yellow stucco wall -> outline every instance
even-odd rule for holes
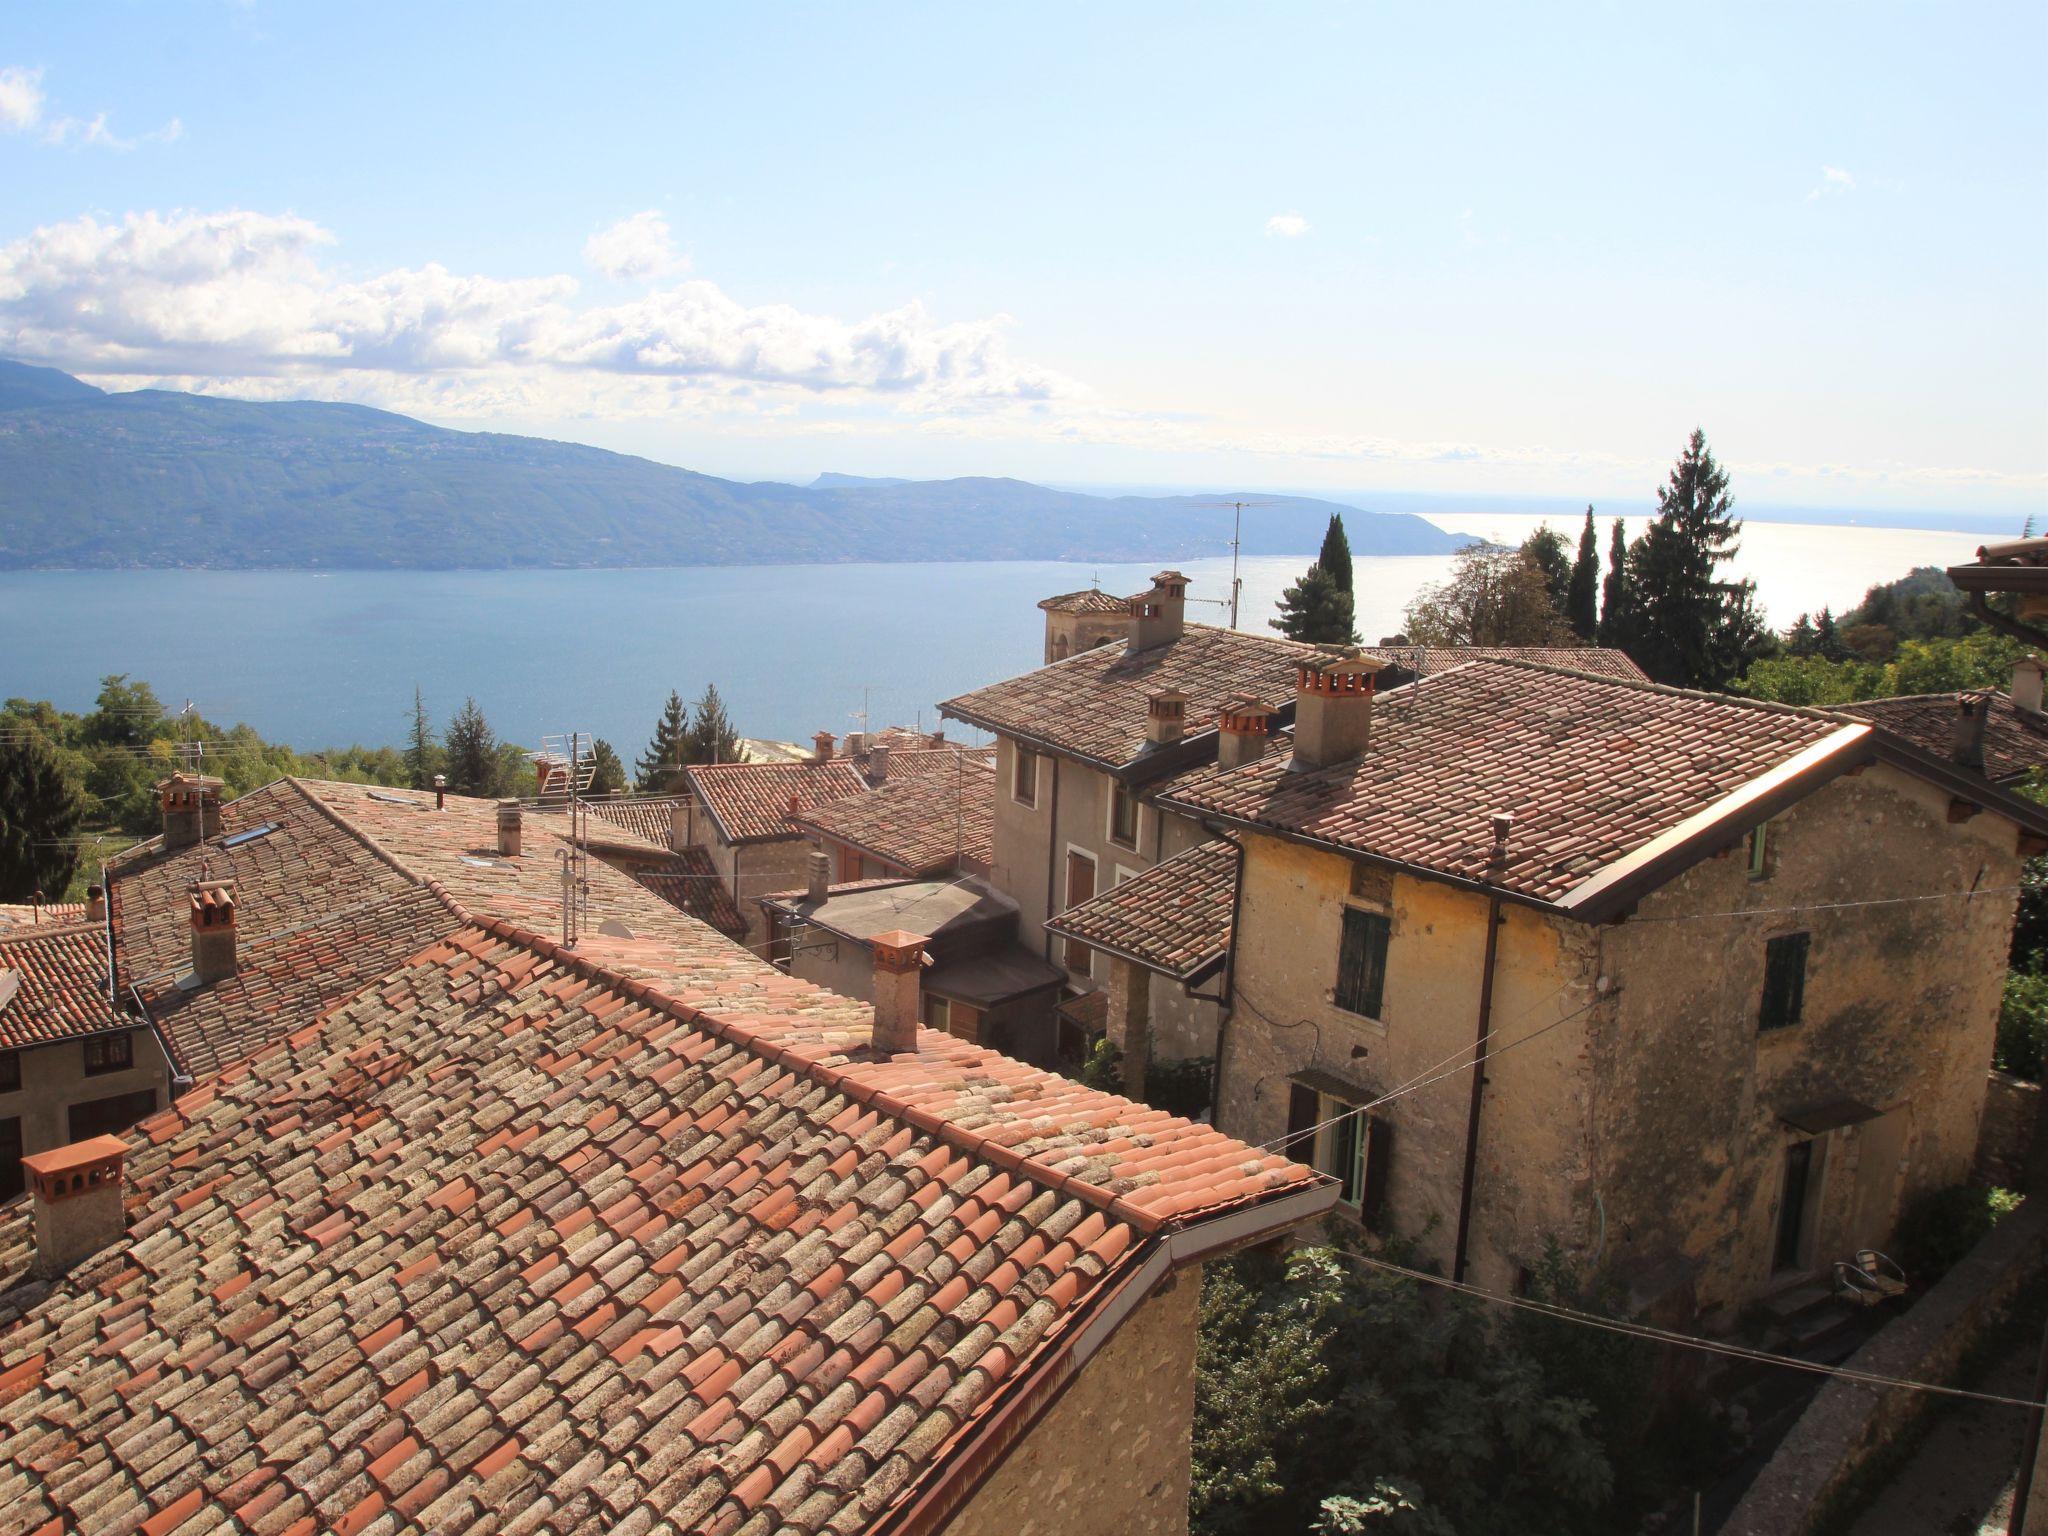
[[[20,1117],[24,1153],[35,1153],[71,1143],[69,1112],[74,1105],[146,1090],[153,1091],[158,1108],[168,1101],[169,1067],[155,1034],[147,1026],[129,1030],[133,1053],[131,1069],[88,1076],[84,1072],[84,1042],[73,1039],[21,1050],[21,1090],[0,1095],[0,1118]]]
[[[947,1526],[946,1536],[1177,1536],[1187,1532],[1196,1333],[1200,1285],[1199,1268],[1190,1268],[1141,1304]]]

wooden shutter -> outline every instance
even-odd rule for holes
[[[1317,1123],[1318,1095],[1314,1090],[1298,1083],[1291,1083],[1289,1087],[1287,1129],[1289,1138],[1285,1150],[1286,1156],[1295,1162],[1313,1166],[1315,1155],[1315,1135],[1307,1134]]]
[[[1767,942],[1766,971],[1759,1020],[1760,1031],[1793,1026],[1799,1023],[1803,1009],[1804,976],[1810,943],[1810,933],[1802,932],[1775,937]]]
[[[1382,1009],[1390,920],[1382,914],[1347,907],[1344,913],[1336,998],[1337,1006],[1353,1013],[1377,1019]]]
[[[1377,1115],[1369,1115],[1367,1119],[1367,1143],[1363,1193],[1361,1201],[1361,1219],[1368,1230],[1378,1232],[1382,1230],[1382,1218],[1386,1201],[1393,1127],[1389,1121]]]
[[[1096,868],[1093,858],[1071,851],[1068,856],[1066,906],[1070,908],[1092,899],[1096,892]],[[1078,940],[1069,938],[1065,946],[1064,961],[1069,970],[1084,972],[1091,970],[1092,951]]]

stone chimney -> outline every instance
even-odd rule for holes
[[[671,802],[669,839],[672,850],[679,851],[689,846],[689,805],[686,799],[680,797]]]
[[[522,805],[516,798],[498,801],[496,809],[496,846],[500,857],[518,857],[522,851]]]
[[[1263,757],[1277,711],[1267,707],[1254,695],[1240,693],[1227,698],[1219,712],[1218,764],[1225,769],[1234,769],[1259,760]]]
[[[1298,666],[1292,771],[1316,770],[1362,756],[1369,744],[1375,676],[1384,664],[1353,650],[1326,648],[1317,657]]]
[[[1169,687],[1148,695],[1146,734],[1148,743],[1155,745],[1169,745],[1179,741],[1183,735],[1188,694],[1176,688]]]
[[[879,786],[887,781],[888,775],[890,747],[885,743],[878,743],[869,749],[867,755],[867,777],[871,785]]]
[[[834,734],[828,731],[819,731],[813,736],[814,746],[813,761],[822,762],[831,760],[834,755]]]
[[[203,986],[233,976],[237,969],[237,919],[233,883],[221,880],[194,883],[190,888],[190,917],[193,973],[197,984]]]
[[[1131,599],[1131,620],[1128,650],[1135,653],[1178,640],[1183,634],[1185,597],[1188,579],[1177,571],[1167,570],[1154,576],[1152,589]]]
[[[832,870],[832,859],[820,843],[812,843],[806,858],[806,900],[813,906],[824,905],[829,898]]]
[[[1982,693],[1963,693],[1958,696],[1958,711],[1954,722],[1951,750],[1952,762],[1966,769],[1981,773],[1985,767],[1984,738],[1990,703],[1989,696]]]
[[[873,991],[874,1022],[871,1048],[877,1054],[914,1052],[921,1009],[921,973],[928,937],[899,929],[879,933],[872,938],[874,960]]]
[[[869,750],[869,734],[865,732],[849,732],[844,741],[844,749],[847,756],[860,757]]]
[[[222,781],[215,777],[177,772],[156,784],[163,820],[162,843],[167,850],[185,847],[220,836]]]
[[[97,884],[86,887],[86,920],[93,922],[100,922],[105,920],[107,913],[106,900],[103,887]]]
[[[2042,713],[2044,667],[2040,657],[2030,654],[2015,663],[2010,692],[2011,702],[2019,709],[2037,714]]]
[[[116,1136],[103,1135],[22,1157],[21,1162],[31,1185],[34,1254],[31,1272],[44,1279],[59,1275],[120,1239],[126,1229],[123,1202],[123,1169],[127,1144]]]

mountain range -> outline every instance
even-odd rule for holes
[[[809,485],[736,482],[594,447],[517,435],[455,431],[366,406],[321,402],[255,402],[161,390],[109,393],[60,371],[0,359],[0,568],[506,568],[1005,560],[1174,560],[1227,553],[1233,513],[1218,496],[1095,496],[994,477],[912,481],[825,474]],[[1408,513],[1377,513],[1308,497],[1247,497],[1242,546],[1247,555],[1314,552],[1334,511],[1343,515],[1355,555],[1443,554],[1471,542]]]

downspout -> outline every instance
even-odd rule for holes
[[[1233,893],[1232,918],[1219,991],[1221,995],[1215,1066],[1212,1076],[1211,1124],[1220,1127],[1220,1111],[1229,1027],[1234,1015],[1235,977],[1235,959],[1238,945],[1245,863],[1245,845],[1241,840],[1219,832],[1236,850],[1236,881]]]
[[[1971,614],[1989,627],[2018,639],[2032,646],[2048,649],[2048,632],[1990,608],[1985,593],[1973,591],[1966,594],[1966,605]]]
[[[1487,930],[1476,1030],[1475,1059],[1471,1065],[1472,1076],[1453,1264],[1453,1280],[1463,1282],[1466,1273],[1486,1063],[1489,1058],[1490,1023],[1500,927],[1502,920],[1500,896],[1496,893],[1488,895]],[[1513,818],[1497,813],[1492,819],[1494,839],[1489,874],[1497,879],[1505,869],[1507,839]]]
[[[1046,912],[1045,919],[1048,923],[1060,909],[1056,904],[1056,875],[1058,864],[1059,839],[1058,834],[1059,757],[1048,755],[1043,759],[1051,764],[1053,769],[1049,805]],[[1055,941],[1053,933],[1042,925],[1041,930],[1045,938],[1045,955],[1049,962],[1053,960]]]

